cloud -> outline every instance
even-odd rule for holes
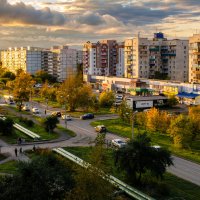
[[[27,5],[21,2],[12,5],[7,2],[7,0],[1,0],[0,3],[0,23],[3,24],[11,24],[16,23],[21,24],[40,25],[46,25],[48,26],[53,25],[57,26],[59,25],[63,25],[66,21],[66,17],[62,14],[58,12],[54,11],[52,11],[48,8],[45,8],[41,10],[36,10],[33,6]]]

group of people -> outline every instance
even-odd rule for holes
[[[16,148],[14,150],[16,158],[18,155],[18,149]],[[23,152],[22,147],[21,146],[19,150],[19,155],[24,153]],[[33,151],[36,151],[36,148],[34,144],[33,149]]]

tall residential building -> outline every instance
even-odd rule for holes
[[[196,34],[191,37],[190,36],[189,43],[189,75],[189,82],[194,83],[200,83],[200,34]]]
[[[138,38],[129,39],[125,40],[124,49],[124,56],[125,60],[124,67],[124,71],[125,77],[132,78],[155,78],[160,75],[161,76],[169,77],[169,79],[178,81],[187,82],[188,80],[188,58],[189,60],[188,51],[188,40],[180,40],[176,39],[172,40],[168,40],[164,37],[163,33],[155,33],[153,39],[144,38],[136,37]]]
[[[116,67],[116,76],[119,77],[124,77],[124,42],[120,42],[122,43],[118,43],[118,61]]]
[[[14,73],[19,69],[21,69],[31,74],[35,74],[35,72],[42,69],[42,50],[41,48],[31,47],[23,47],[19,48],[10,48],[7,50],[5,50],[1,51],[1,55],[0,57],[1,63],[3,68],[6,68]]]
[[[75,49],[71,49],[67,46],[53,46],[50,51],[54,53],[53,56],[53,70],[58,80],[59,81],[63,81],[68,77],[76,73],[77,69],[77,50]]]
[[[83,51],[83,70],[84,74],[106,76],[111,75],[115,76],[117,74],[116,71],[116,67],[118,60],[118,45],[116,41],[117,40],[102,40],[101,42],[93,43],[92,44],[89,40],[88,42],[84,44]]]

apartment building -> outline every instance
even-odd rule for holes
[[[84,74],[93,75],[99,75],[106,76],[111,75],[115,76],[117,75],[116,68],[117,70],[118,56],[118,45],[116,41],[117,40],[103,40],[101,41],[96,43],[92,43],[89,41],[83,45],[83,70]]]
[[[16,48],[10,48],[7,50],[2,50],[0,54],[1,54],[0,58],[1,62],[3,68],[6,68],[14,73],[16,73],[17,70],[21,69],[31,74],[35,74],[37,71],[42,69],[42,50],[41,48],[33,47],[23,47],[19,48],[15,47]]]
[[[188,81],[188,64],[189,60],[188,49],[188,40],[180,40],[176,39],[172,40],[168,40],[165,38],[163,33],[155,33],[153,39],[143,38],[139,37],[125,40],[124,47],[124,73],[125,77],[130,78],[157,78],[158,75],[167,77],[172,80],[175,80],[184,82]]]
[[[77,69],[77,50],[75,49],[71,49],[67,46],[53,46],[50,50],[53,54],[53,68],[54,74],[60,82],[64,81],[66,78],[76,73]],[[80,57],[79,58],[80,60]]]
[[[119,77],[124,77],[124,73],[125,75],[124,70],[124,42],[120,42],[122,43],[118,43],[118,58],[117,62],[118,61],[116,65],[116,76]]]
[[[194,83],[200,83],[200,34],[194,34],[193,36],[189,38],[189,82]]]

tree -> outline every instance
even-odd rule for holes
[[[2,133],[2,135],[11,135],[13,132],[13,126],[14,122],[11,118],[7,118],[4,120],[0,118],[0,125],[1,129],[0,127],[0,133]]]
[[[111,91],[104,91],[100,94],[99,99],[99,103],[101,107],[111,107],[113,104],[115,100],[115,97],[113,92]]]
[[[173,139],[173,142],[176,147],[181,148],[189,147],[192,141],[193,137],[193,128],[191,122],[190,124],[190,120],[187,116],[181,115],[178,116],[178,117],[172,120],[169,129],[167,131],[172,139]]]
[[[17,102],[19,110],[20,111],[21,111],[23,103],[24,102],[29,101],[30,96],[33,89],[34,82],[31,76],[27,73],[21,72],[19,76],[17,77],[13,83],[14,83],[14,87],[13,91],[14,101]]]
[[[131,108],[130,110],[130,108],[127,104],[126,101],[123,100],[119,107],[118,112],[119,115],[122,121],[124,121],[128,123],[130,122],[132,113],[133,112]]]
[[[70,165],[65,161],[54,154],[46,152],[44,152],[38,156],[34,157],[30,162],[19,162],[17,165],[17,169],[16,174],[13,174],[13,176],[6,177],[0,180],[0,199],[3,200],[38,200],[47,199],[52,200],[56,199],[58,200],[62,200],[67,192],[73,188],[74,182],[72,175],[73,172]]]
[[[45,118],[43,122],[44,126],[45,126],[45,130],[49,132],[52,132],[56,127],[59,122],[58,118],[56,117],[58,116],[49,116]]]
[[[14,80],[16,78],[15,74],[9,71],[5,71],[1,76],[3,78],[7,78],[11,80]]]
[[[41,80],[42,83],[48,82],[51,83],[56,83],[57,82],[55,77],[42,70],[40,70],[36,72],[35,77],[36,80]]]
[[[158,131],[162,133],[166,133],[168,126],[169,128],[170,121],[170,117],[167,112],[163,111],[159,111],[159,110],[155,108],[151,108],[147,113],[146,111],[147,121],[147,126],[149,130],[154,132]]]
[[[72,191],[67,195],[66,200],[94,200],[92,199],[99,200],[109,200],[112,192],[113,190],[112,186],[106,181],[107,177],[105,173],[103,172],[108,172],[109,171],[108,166],[106,162],[108,159],[105,148],[104,149],[102,145],[99,145],[95,147],[92,147],[91,153],[89,155],[89,163],[92,165],[85,168],[79,168],[81,167],[76,168],[75,180],[76,184],[76,185]],[[100,175],[104,176],[104,180]]]
[[[39,92],[42,98],[43,97],[44,99],[48,99],[54,101],[56,100],[56,94],[57,88],[51,87],[49,87],[49,85],[47,81],[43,84],[43,85]]]
[[[147,127],[147,117],[146,112],[139,112],[135,115],[134,120],[135,125],[139,126],[137,127],[141,129],[146,129]]]
[[[189,118],[192,128],[192,132],[193,136],[192,139],[193,141],[198,137],[196,136],[200,136],[200,106],[196,106],[198,107],[190,107],[189,110]]]
[[[82,79],[78,76],[71,76],[66,80],[64,81],[58,89],[58,91],[56,95],[57,99],[58,102],[62,105],[63,105],[67,104],[69,108],[70,111],[75,111],[75,109],[79,106],[80,102],[80,89],[83,85]]]
[[[178,103],[178,99],[174,96],[170,96],[168,100],[168,105],[171,107],[176,106]]]
[[[144,134],[139,134],[135,139],[130,141],[126,146],[116,151],[115,156],[115,165],[117,165],[119,169],[124,170],[128,181],[134,184],[138,183],[139,184],[141,183],[142,175],[146,173],[147,172],[151,173],[151,175],[156,177],[157,178],[162,178],[166,170],[166,167],[172,165],[172,159],[169,151],[166,150],[162,148],[158,149],[153,147],[151,147],[151,141],[149,137],[148,137],[145,132]]]

